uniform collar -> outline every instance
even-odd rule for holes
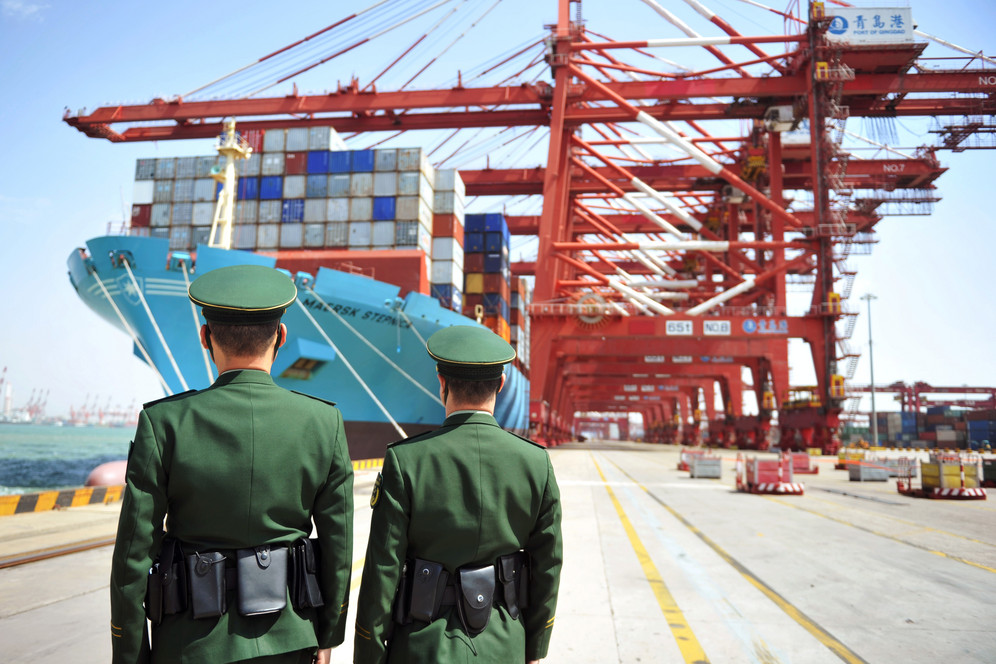
[[[455,426],[466,423],[487,424],[498,426],[497,422],[493,415],[484,411],[459,411],[452,414],[444,420],[443,426]]]
[[[240,383],[267,384],[275,384],[270,374],[264,371],[252,369],[237,369],[224,372],[218,377],[212,387],[215,387],[229,384]]]

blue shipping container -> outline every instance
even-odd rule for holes
[[[373,202],[373,210],[372,214],[374,220],[382,221],[395,220],[396,200],[394,196],[386,196],[384,197],[374,197]]]
[[[329,172],[330,152],[326,151],[313,151],[308,153],[307,164],[307,174],[324,174]]]
[[[484,233],[480,232],[465,232],[464,241],[464,249],[465,253],[483,253],[485,249]]]
[[[283,200],[281,221],[287,223],[302,222],[304,214],[304,199],[289,199],[284,201]]]
[[[466,214],[465,216],[464,225],[465,233],[483,233],[485,230],[485,214]]]
[[[498,253],[499,252],[508,251],[508,244],[503,233],[499,232],[490,231],[485,233],[485,251]]]
[[[486,315],[500,315],[503,319],[507,321],[509,317],[509,305],[501,295],[497,293],[484,293],[482,301]]]
[[[329,157],[328,172],[333,173],[348,173],[350,170],[350,153],[347,151],[335,151],[333,152],[329,152]]]
[[[507,223],[502,213],[487,213],[485,216],[485,231],[496,232],[507,232]]]
[[[328,176],[323,174],[307,175],[306,186],[306,198],[323,198],[327,197],[328,180]]]
[[[462,295],[460,290],[453,284],[430,284],[430,294],[439,301],[442,305],[456,311],[460,311],[462,304]]]
[[[509,263],[507,254],[497,253],[486,253],[484,259],[484,273],[499,273],[506,274],[509,268]]]
[[[260,179],[260,187],[259,198],[263,200],[272,200],[281,199],[283,194],[283,176],[265,176]]]
[[[351,151],[351,172],[371,172],[374,170],[375,158],[374,150],[359,150]]]

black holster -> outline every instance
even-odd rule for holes
[[[435,619],[439,614],[444,592],[450,575],[441,564],[416,558],[412,569],[410,610],[409,615],[411,619],[418,620],[428,623]]]
[[[179,541],[171,537],[164,537],[160,554],[151,568],[147,583],[147,593],[145,602],[146,614],[153,625],[160,625],[164,616],[178,614],[187,609],[187,584],[183,556]]]
[[[261,615],[282,611],[286,607],[288,588],[288,547],[281,545],[272,548],[269,544],[251,548],[237,550],[238,603],[239,614],[246,616]]]
[[[470,636],[475,636],[483,631],[487,626],[490,620],[496,584],[495,565],[488,565],[483,567],[458,569],[457,584],[458,588],[457,607],[459,617],[464,628]]]
[[[195,553],[185,556],[190,592],[190,602],[193,618],[197,619],[217,617],[223,615],[227,609],[226,557],[222,552],[213,552]]]
[[[317,540],[303,538],[295,543],[291,549],[291,559],[289,585],[292,605],[298,609],[318,608],[324,605],[319,579],[318,570],[319,553]]]
[[[518,619],[520,612],[528,606],[529,558],[523,550],[515,553],[499,557],[496,566],[498,577],[498,581],[501,585],[503,598],[505,605],[510,617],[514,620]]]

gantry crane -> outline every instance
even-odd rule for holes
[[[550,133],[545,164],[535,167],[462,170],[468,196],[542,195],[542,214],[509,218],[512,234],[537,237],[537,260],[513,265],[513,273],[535,277],[531,319],[531,421],[535,438],[554,443],[568,438],[577,411],[640,412],[651,436],[694,443],[704,410],[715,443],[763,446],[776,413],[782,448],[819,447],[832,452],[845,392],[841,363],[850,357],[836,326],[849,313],[842,299],[847,254],[875,241],[873,228],[890,205],[921,207],[937,201],[935,182],[944,171],[933,148],[863,160],[850,153],[842,141],[848,117],[985,116],[996,111],[996,77],[989,58],[969,56],[957,70],[932,70],[920,64],[923,40],[858,45],[832,40],[824,4],[816,2],[784,12],[785,34],[744,37],[696,0],[685,1],[721,31],[720,37],[701,37],[653,0],[643,1],[686,34],[683,38],[617,43],[588,30],[580,17],[580,0],[557,0],[558,17],[542,47],[553,82],[527,81],[490,87],[379,91],[355,79],[328,94],[218,100],[156,99],[147,104],[66,113],[64,120],[89,136],[122,142],[214,137],[222,132],[224,117],[237,117],[242,132],[292,126],[332,125],[340,134],[494,127],[546,127]],[[803,339],[811,351],[817,384],[807,400],[789,400],[788,340]],[[645,63],[647,49],[701,47],[714,61],[697,69]],[[803,313],[789,312],[786,285],[795,278],[812,284],[811,302]],[[961,146],[971,133],[988,131],[988,124],[953,121],[941,147]],[[748,369],[758,414],[747,418],[742,412],[742,369]],[[709,134],[706,123],[739,121],[749,129],[734,136]],[[810,192],[809,201],[792,200],[788,192]],[[716,385],[723,405],[716,413]]]

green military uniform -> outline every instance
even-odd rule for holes
[[[113,662],[231,662],[337,645],[343,642],[352,557],[352,471],[340,412],[332,404],[277,387],[268,373],[257,369],[224,372],[210,388],[171,397],[147,405],[140,415],[136,435],[129,454],[127,481],[112,563],[111,584],[111,619]],[[143,607],[149,570],[161,547],[164,517],[168,534],[182,542],[184,553],[233,550],[268,544],[289,544],[311,533],[313,521],[321,550],[319,577],[325,607],[299,610],[289,605],[278,613],[256,616],[240,616],[232,588],[228,594],[228,611],[220,617],[193,619],[189,611],[167,616],[152,631],[152,650],[150,655]],[[224,268],[199,278],[191,287],[191,299],[205,306],[205,317],[217,314],[237,322],[244,311],[251,320],[266,318],[267,298],[258,272]],[[209,311],[210,292],[196,299],[198,281],[230,269],[228,287],[243,281],[242,291],[252,288],[263,303],[231,300],[223,312]],[[284,299],[290,280],[274,270],[263,268],[284,281],[278,316],[293,298]]]
[[[392,444],[387,450],[383,470],[374,490],[371,529],[357,608],[354,661],[360,664],[386,662],[521,662],[546,656],[553,625],[562,559],[561,514],[558,488],[548,453],[541,446],[502,430],[492,415],[482,411],[451,412],[440,429]],[[531,568],[528,605],[514,621],[503,604],[494,604],[488,626],[473,638],[464,629],[454,607],[445,608],[439,618],[431,622],[394,623],[392,609],[405,561],[417,558],[441,563],[451,575],[460,567],[486,565],[519,549],[527,552]],[[495,339],[514,353],[509,345],[485,329],[464,327],[438,331],[428,342],[429,351],[438,361],[440,374],[485,380],[511,358],[500,346],[496,351],[489,346]]]

